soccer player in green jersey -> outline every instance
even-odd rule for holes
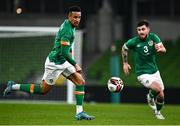
[[[49,54],[45,62],[45,69],[41,84],[18,84],[13,81],[8,81],[7,86],[7,87],[4,91],[4,96],[5,96],[13,91],[17,91],[18,90],[35,94],[45,94],[50,91],[50,90],[55,83],[59,76],[62,75],[73,82],[74,83],[76,87],[75,87],[76,107],[76,113],[75,118],[78,120],[82,120],[82,119],[86,120],[90,120],[94,119],[94,116],[91,116],[87,114],[87,113],[83,111],[83,106],[82,106],[84,98],[84,93],[85,95],[84,89],[85,81],[81,73],[82,73],[82,69],[81,68],[71,56],[70,52],[72,47],[71,47],[75,37],[75,28],[79,25],[81,18],[81,8],[77,6],[73,6],[69,8],[68,13],[68,17],[61,25],[56,35],[53,49],[52,50]]]
[[[123,45],[122,49],[123,69],[124,72],[127,76],[129,73],[129,69],[130,71],[131,67],[128,63],[128,49],[132,49],[134,53],[135,64],[135,68],[137,76],[138,81],[142,84],[149,89],[149,93],[147,95],[147,100],[149,105],[153,110],[157,119],[165,119],[163,115],[159,112],[164,104],[164,85],[162,80],[156,63],[155,58],[156,53],[165,53],[166,49],[160,39],[156,34],[152,33],[150,33],[150,29],[148,21],[144,20],[141,20],[137,25],[137,30],[138,36],[135,37],[130,39]]]

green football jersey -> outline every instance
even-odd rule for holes
[[[72,25],[70,21],[67,18],[62,24],[59,29],[59,30],[56,34],[54,45],[53,49],[52,50],[49,54],[49,56],[48,56],[50,61],[55,63],[56,64],[62,64],[66,61],[67,61],[73,65],[77,64],[76,63],[72,58],[70,54],[71,48],[72,48],[72,44],[74,40],[75,36],[75,29]],[[63,41],[67,42],[66,45],[61,44],[61,41]]]
[[[158,69],[155,58],[156,51],[154,45],[155,42],[156,44],[161,42],[160,38],[155,34],[153,33],[149,33],[149,34],[145,40],[141,40],[138,36],[131,39],[126,42],[125,45],[128,49],[132,49],[134,51],[135,67],[136,73],[138,76],[144,74],[151,74],[155,73]]]

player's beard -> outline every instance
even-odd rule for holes
[[[74,27],[78,27],[79,26],[79,22],[75,21],[74,20],[73,25]]]
[[[143,40],[147,38],[147,34],[145,35],[146,34],[141,34],[139,35],[140,39],[142,39]]]

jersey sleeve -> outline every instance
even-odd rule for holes
[[[133,49],[134,45],[135,47],[134,43],[134,39],[130,39],[124,44],[125,48],[129,49]]]
[[[71,46],[69,45],[61,45],[62,51],[62,55],[68,62],[74,66],[75,66],[76,62],[72,57],[70,54]]]
[[[58,40],[59,44],[60,42],[61,48],[61,54],[68,62],[74,66],[76,63],[76,62],[72,57],[70,53],[71,48],[70,39],[71,41],[71,36],[72,36],[69,30],[64,28],[60,30],[59,35],[60,36]]]
[[[161,39],[158,37],[159,36],[153,33],[153,42],[157,44],[160,43],[161,43]]]
[[[62,31],[62,35],[60,40],[61,44],[62,54],[65,59],[71,64],[74,66],[75,66],[76,62],[75,61],[72,57],[70,53],[71,49],[70,41],[71,35],[71,34],[68,30],[64,29]]]
[[[60,41],[64,41],[69,43],[70,45],[71,34],[68,30],[64,29],[62,29],[61,34],[61,36]]]

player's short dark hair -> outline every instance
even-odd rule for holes
[[[74,11],[77,12],[81,12],[81,8],[78,6],[72,6],[68,8],[68,13],[70,13]]]
[[[142,20],[138,22],[137,27],[139,27],[145,25],[147,27],[149,27],[149,22],[146,20]]]

